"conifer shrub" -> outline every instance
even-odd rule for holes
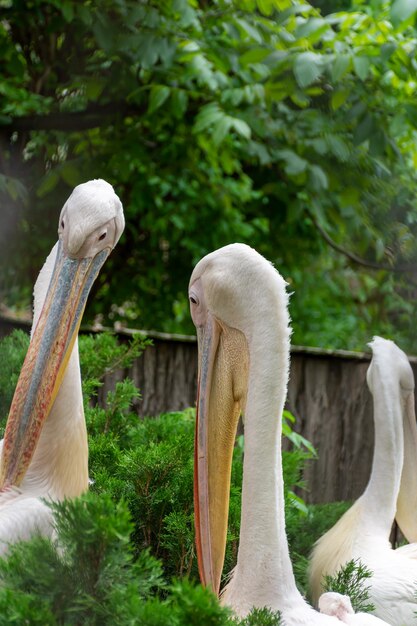
[[[373,573],[358,559],[353,559],[348,562],[333,576],[325,575],[324,580],[324,591],[332,591],[349,596],[355,612],[371,612],[375,610],[375,607],[370,600],[370,588],[369,581]]]
[[[6,422],[7,416],[19,375],[29,344],[29,338],[28,334],[21,330],[14,330],[11,334],[2,339],[0,343],[0,361],[1,365],[0,370],[0,435],[3,436],[4,429]]]
[[[220,606],[216,597],[210,591],[184,577],[168,583],[164,579],[161,563],[146,550],[135,556],[130,538],[133,526],[127,505],[121,500],[116,504],[110,496],[90,492],[75,500],[52,504],[55,520],[55,536],[53,540],[40,537],[12,545],[7,559],[0,559],[0,626],[12,624],[105,626],[253,626],[278,626],[279,616],[268,611],[256,611],[243,621],[233,618],[229,609]]]

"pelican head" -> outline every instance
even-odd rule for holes
[[[393,393],[397,387],[403,395],[414,391],[414,377],[412,369],[408,360],[405,354],[393,341],[376,336],[368,344],[371,348],[373,353],[372,360],[367,371],[366,377],[368,386],[372,394],[380,392],[381,384]]]
[[[275,315],[280,290],[285,288],[285,283],[270,263],[249,246],[242,244],[230,244],[204,257],[196,266],[191,277],[189,287],[189,299],[192,318],[197,330],[199,359],[196,431],[195,444],[194,495],[197,556],[202,583],[211,586],[215,593],[219,593],[221,574],[223,567],[226,542],[232,455],[239,415],[245,412],[247,398],[250,360],[255,354],[255,340],[263,331],[258,321]]]
[[[59,239],[56,249],[55,263],[40,316],[35,322],[30,344],[19,378],[10,410],[4,439],[0,473],[0,487],[19,486],[30,463],[44,423],[52,406],[66,368],[78,331],[88,294],[101,267],[123,232],[124,220],[122,205],[112,186],[103,180],[92,180],[75,188],[62,209],[58,229]]]

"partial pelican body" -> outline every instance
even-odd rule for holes
[[[208,255],[197,264],[190,279],[189,294],[191,313],[198,335],[199,363],[195,457],[195,482],[194,493],[197,555],[201,580],[218,594],[225,553],[232,455],[238,419],[241,409],[244,415],[245,441],[240,538],[237,564],[222,595],[222,602],[231,607],[238,616],[244,617],[255,607],[266,607],[280,612],[284,626],[340,626],[341,620],[317,612],[307,604],[297,589],[291,564],[285,530],[283,482],[281,455],[281,419],[288,382],[290,333],[285,282],[272,265],[254,250],[244,244],[231,244]]]
[[[412,544],[393,550],[389,540],[390,531],[396,512],[398,495],[408,484],[407,477],[413,474],[411,466],[416,468],[417,446],[412,457],[411,450],[416,440],[416,430],[414,404],[414,376],[406,355],[391,341],[376,337],[371,344],[373,355],[367,374],[367,382],[373,396],[375,431],[375,446],[371,475],[364,493],[328,532],[317,541],[312,554],[309,573],[310,583],[313,599],[317,602],[324,574],[333,575],[345,564],[352,559],[358,559],[374,573],[367,583],[370,587],[370,600],[376,607],[374,614],[394,626],[410,625],[416,622],[417,600],[417,544]],[[408,438],[407,462],[404,464],[404,432]],[[409,521],[404,503],[401,518]],[[410,492],[410,499],[413,503],[415,494]],[[412,529],[412,523],[405,526]]]
[[[4,439],[1,443],[0,489],[0,556],[6,552],[9,544],[29,537],[36,533],[51,536],[53,529],[51,511],[43,500],[59,500],[78,496],[88,488],[88,449],[82,395],[77,336],[88,293],[101,267],[123,231],[124,220],[121,202],[110,185],[102,180],[94,180],[76,187],[64,206],[59,219],[59,240],[50,253],[40,273],[34,289],[34,317],[29,348],[20,375],[10,409]]]

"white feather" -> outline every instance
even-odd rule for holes
[[[20,487],[0,491],[0,555],[5,554],[10,544],[39,533],[45,536],[53,536],[53,516],[46,502],[50,500],[60,500],[77,496],[88,489],[88,446],[83,404],[77,339],[76,339],[60,388],[44,425],[30,465]],[[62,210],[61,215],[65,215],[68,237],[74,248],[102,224],[114,220],[115,244],[124,227],[122,206],[111,185],[102,180],[94,180],[76,187]],[[57,243],[47,258],[36,282],[34,290],[34,310],[32,332],[37,323],[45,300],[57,253]],[[4,443],[0,442],[0,454]],[[77,236],[71,236],[74,229]]]
[[[404,353],[393,342],[376,337],[372,343],[373,358],[366,378],[374,399],[375,447],[371,476],[365,492],[331,529],[316,543],[312,555],[309,574],[313,598],[317,601],[322,589],[321,584],[325,574],[333,575],[344,564],[352,559],[358,559],[374,573],[366,582],[370,587],[370,600],[376,607],[374,614],[394,626],[410,626],[416,620],[417,602],[417,548],[416,544],[393,550],[389,540],[390,531],[395,514],[404,460],[404,433],[403,424],[405,420],[415,428],[414,404],[414,380],[412,370]]]

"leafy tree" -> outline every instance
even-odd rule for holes
[[[149,1],[118,0],[82,1],[31,0],[30,11],[22,0],[1,2],[0,43],[2,54],[0,108],[0,202],[5,215],[2,246],[4,270],[0,287],[11,305],[26,295],[42,258],[53,241],[57,211],[72,186],[88,178],[102,176],[111,181],[123,199],[127,220],[126,234],[99,277],[94,304],[89,313],[134,325],[191,331],[185,290],[192,266],[204,253],[234,240],[247,241],[278,265],[296,293],[291,302],[295,342],[361,348],[373,333],[393,335],[409,349],[414,349],[416,266],[416,108],[414,96],[416,44],[413,5],[402,1],[366,3],[356,0],[351,5],[317,7],[294,0],[222,0],[197,4],[195,0]]]

